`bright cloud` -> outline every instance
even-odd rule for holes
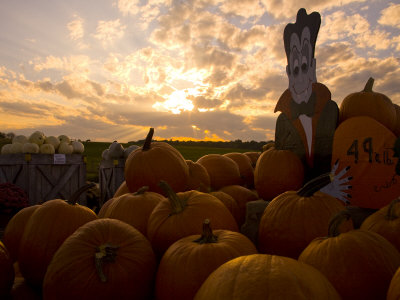
[[[382,25],[390,26],[400,28],[400,4],[389,3],[391,4],[381,12],[381,16],[378,20],[378,23]]]
[[[94,37],[99,40],[105,44],[107,44],[119,39],[120,39],[124,36],[124,32],[126,28],[126,25],[121,24],[119,19],[117,19],[113,21],[102,21],[104,20],[99,21],[96,30],[96,34],[94,34]]]

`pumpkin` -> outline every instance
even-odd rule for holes
[[[314,267],[324,274],[336,289],[343,299],[359,299],[368,300],[385,299],[386,295],[391,279],[400,265],[400,253],[390,242],[380,235],[374,232],[360,229],[357,229],[342,233],[340,233],[339,228],[342,223],[350,218],[350,214],[346,211],[342,211],[331,219],[329,226],[328,236],[314,239],[304,250],[299,257],[298,260]]]
[[[15,277],[14,283],[12,289],[10,293],[11,297],[11,299],[21,299],[38,300],[42,300],[41,289],[35,288],[29,285],[23,277]]]
[[[202,165],[198,163],[191,160],[186,160],[187,166],[188,164],[189,174],[187,186],[187,190],[198,190],[202,192],[208,192],[210,189],[210,177],[208,173],[206,168]]]
[[[268,141],[267,140],[266,145],[265,143],[262,147],[262,152],[264,152],[270,149],[275,148],[275,142],[272,140]]]
[[[152,282],[155,276],[156,264],[154,253],[147,239],[138,231],[131,226],[121,221],[114,219],[99,219],[87,223],[76,230],[72,235],[68,237],[55,254],[48,268],[43,285],[43,299],[146,299],[150,299],[152,287]]]
[[[19,153],[23,153],[23,145],[25,145],[19,142],[13,142],[10,147],[10,153],[15,154]]]
[[[147,224],[149,216],[158,203],[166,198],[158,193],[147,191],[149,187],[143,187],[134,193],[127,193],[117,197],[112,201],[104,213],[104,218],[112,218],[120,220],[132,226],[138,230],[145,236],[147,232]]]
[[[210,178],[210,185],[213,190],[218,190],[224,186],[236,184],[241,184],[242,180],[240,176],[240,171],[238,165],[231,158],[224,156],[220,154],[208,154],[201,157],[196,162],[200,164],[207,170]]]
[[[2,146],[1,150],[1,154],[11,154],[11,148],[12,144],[6,144]]]
[[[193,299],[197,291],[210,274],[225,262],[240,256],[245,255],[256,254],[257,250],[253,243],[246,237],[240,233],[227,230],[212,230],[210,220],[206,219],[203,223],[203,230],[201,235],[193,235],[185,237],[177,241],[170,246],[163,256],[159,265],[156,278],[156,298],[159,300],[176,300],[174,299],[186,300]]]
[[[114,141],[109,147],[109,151],[108,153],[110,158],[112,159],[116,159],[120,158],[124,156],[124,148],[121,144],[116,141]]]
[[[271,200],[280,194],[287,191],[300,189],[304,182],[304,167],[298,156],[293,152],[289,150],[280,150],[273,148],[263,152],[258,159],[254,173],[254,185],[260,198],[267,201]]]
[[[258,159],[261,154],[261,152],[257,151],[247,151],[249,152],[244,152],[245,155],[249,157],[252,163],[252,167],[255,168],[256,164]],[[253,175],[254,177],[254,174]]]
[[[128,146],[128,147],[124,149],[123,157],[126,159],[129,155],[129,154],[135,150],[141,148],[137,145],[132,145]]]
[[[352,178],[351,184],[352,186],[350,204],[354,206],[365,208],[378,209],[390,203],[392,200],[400,195],[400,180],[395,169],[397,158],[394,157],[394,147],[396,139],[395,135],[388,129],[380,123],[370,117],[364,116],[350,118],[346,120],[339,125],[334,134],[332,150],[332,166],[337,160],[339,163],[338,170],[348,167],[350,168],[346,175]]]
[[[130,192],[130,191],[127,186],[126,183],[126,181],[124,180],[115,192],[113,196],[114,198]]]
[[[189,235],[198,234],[202,233],[202,221],[207,218],[211,220],[215,229],[224,229],[234,231],[238,231],[238,226],[233,216],[221,201],[215,197],[207,193],[203,193],[195,190],[183,192],[175,193],[168,183],[161,181],[160,185],[164,190],[168,198],[161,201],[153,210],[149,218],[147,229],[147,236],[153,247],[158,257],[161,257],[168,247],[179,239]]]
[[[390,242],[400,251],[400,198],[396,198],[389,204],[383,207],[366,218],[361,225],[360,229],[373,231],[383,236]]]
[[[209,193],[214,196],[220,200],[228,209],[231,213],[235,219],[238,225],[239,225],[241,221],[242,215],[243,214],[239,207],[239,206],[235,199],[230,195],[229,194],[222,191],[215,191]]]
[[[29,142],[24,144],[23,143],[22,152],[25,153],[31,153],[31,154],[35,153],[39,153],[40,149],[38,145],[39,144]]]
[[[100,208],[100,209],[97,215],[100,218],[104,218],[106,212],[108,208],[111,204],[117,197],[114,197],[109,199],[105,202],[104,202]]]
[[[396,300],[400,299],[400,269],[399,267],[391,280],[387,294],[386,300]]]
[[[72,145],[67,143],[68,142],[60,142],[60,144],[58,148],[58,153],[63,154],[72,154],[73,152],[73,147]]]
[[[44,144],[49,144],[53,145],[54,149],[57,150],[59,146],[60,142],[59,138],[58,138],[54,136],[46,136],[45,139]]]
[[[28,142],[28,138],[24,135],[17,135],[13,137],[12,142],[12,143],[16,143],[17,142],[23,144]]]
[[[395,130],[396,123],[396,110],[391,100],[384,94],[372,91],[374,80],[373,78],[369,78],[363,90],[359,92],[352,93],[344,98],[339,107],[339,121],[340,123],[350,118],[360,116],[368,116],[374,119],[386,127],[391,131]]]
[[[53,154],[55,153],[55,149],[53,145],[51,144],[41,144],[39,148],[39,152],[45,154]]]
[[[15,262],[18,258],[18,254],[20,241],[25,229],[27,223],[30,217],[33,213],[40,205],[32,205],[22,209],[13,216],[10,220],[5,228],[3,236],[3,241],[9,252],[11,259]]]
[[[125,180],[129,190],[135,191],[144,186],[149,186],[149,191],[160,193],[164,192],[158,185],[161,180],[167,181],[174,191],[179,192],[185,191],[189,174],[189,171],[186,162],[181,153],[172,146],[165,142],[152,142],[152,137],[155,129],[151,128],[147,136],[143,147],[132,152],[126,160],[124,172]]]
[[[396,121],[395,126],[393,132],[396,136],[397,137],[399,137],[400,135],[400,106],[397,104],[393,103],[394,107],[395,107],[396,115]]]
[[[60,142],[60,143],[62,142],[66,142],[64,143],[70,144],[71,140],[70,140],[69,136],[62,134],[64,135],[59,135],[58,138]]]
[[[324,174],[310,181],[297,191],[288,191],[278,196],[271,201],[265,209],[260,220],[258,235],[258,248],[261,253],[280,255],[290,257],[297,259],[300,254],[314,238],[327,235],[330,219],[334,215],[345,208],[341,201],[331,196],[321,192],[319,190],[330,182],[330,174]],[[347,231],[352,229],[352,222],[344,223],[341,229],[343,231]]]
[[[254,168],[253,168],[251,159],[243,153],[235,152],[224,153],[223,155],[230,158],[236,162],[239,168],[240,175],[242,179],[242,185],[249,188],[253,188],[254,186]]]
[[[340,299],[340,297],[330,282],[316,269],[306,264],[297,261],[291,258],[265,254],[253,254],[235,258],[223,264],[211,274],[202,285],[193,300],[227,300],[225,299],[236,300],[248,299],[257,300],[272,299],[293,300],[291,299],[301,300]]]
[[[45,136],[43,132],[39,131],[36,131],[30,135],[28,139],[28,140],[30,143],[34,143],[38,145],[39,146],[43,144],[45,140]]]
[[[89,221],[97,219],[97,215],[87,207],[76,203],[81,193],[95,184],[84,185],[74,193],[68,201],[59,199],[50,200],[45,202],[37,208],[30,217],[27,223],[23,234],[20,240],[18,259],[21,273],[26,280],[34,286],[41,286],[47,268],[54,254],[66,238],[70,235],[78,228]]]
[[[14,280],[15,275],[14,271],[13,262],[9,255],[8,251],[4,245],[2,241],[0,241],[0,297],[4,298],[10,293]]]
[[[103,160],[110,160],[111,158],[109,156],[109,149],[105,149],[104,151],[103,149],[101,156]]]
[[[81,154],[83,153],[85,148],[82,142],[78,141],[74,141],[70,143],[72,144],[71,145],[73,149],[72,153],[76,153]]]

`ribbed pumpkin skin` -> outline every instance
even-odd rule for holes
[[[224,300],[228,299],[233,300],[242,300],[246,299],[259,300],[272,299],[289,300],[327,300],[340,299],[338,294],[328,280],[316,269],[308,265],[287,257],[263,254],[252,254],[254,255],[242,256],[229,261],[221,266],[210,275],[203,284],[195,296],[194,300]]]
[[[168,247],[181,238],[195,234],[200,234],[202,231],[202,223],[204,219],[209,219],[213,225],[213,229],[222,229],[238,231],[238,226],[233,216],[221,201],[212,195],[194,190],[175,194],[180,198],[184,200],[187,205],[184,210],[176,214],[171,214],[173,210],[169,199],[162,200],[153,210],[149,218],[147,230],[147,236],[153,247],[158,257],[161,257]]]
[[[306,263],[321,271],[329,280],[339,293],[343,300],[358,299],[368,300],[385,299],[386,295],[391,279],[400,265],[400,254],[393,245],[380,235],[374,232],[357,229],[339,235],[335,237],[322,238],[318,238],[312,241],[302,253],[299,257],[299,261]]]
[[[245,155],[249,157],[252,163],[253,168],[255,168],[256,164],[258,159],[261,154],[261,152],[251,151],[247,152],[244,152]],[[254,177],[254,174],[253,175]]]
[[[387,294],[387,296],[386,300],[396,300],[400,299],[400,267],[399,267],[394,275],[391,280]]]
[[[111,218],[120,220],[132,226],[138,230],[144,235],[148,234],[147,233],[147,227],[148,219],[151,213],[156,206],[161,201],[166,198],[160,194],[153,192],[144,192],[139,194],[134,193],[130,193],[124,194],[114,199],[108,207],[104,213],[104,218]]]
[[[187,187],[187,190],[197,190],[203,192],[208,192],[210,189],[210,177],[205,167],[198,163],[191,160],[186,160],[189,170],[189,175]]]
[[[113,198],[120,196],[124,194],[132,192],[128,189],[128,188],[126,184],[126,183],[125,179],[121,184],[116,191],[113,196]]]
[[[208,154],[198,158],[197,162],[205,167],[209,175],[210,179],[210,185],[213,190],[218,190],[224,186],[237,184],[241,184],[242,182],[238,165],[231,159],[227,157],[220,154]]]
[[[225,156],[230,158],[236,162],[239,168],[240,175],[242,179],[242,185],[249,188],[253,188],[254,186],[254,168],[253,168],[251,159],[246,155],[242,153],[236,152],[229,152],[231,153],[222,154]]]
[[[329,222],[332,216],[345,208],[343,204],[337,199],[318,191],[313,196],[307,197],[301,197],[294,191],[288,191],[274,198],[265,209],[260,221],[258,236],[258,248],[261,253],[280,255],[297,259],[300,254],[314,238],[325,236],[328,234]],[[347,231],[352,229],[352,223],[348,222],[343,225],[342,230]]]
[[[121,221],[113,219],[98,219],[86,224],[81,227],[63,243],[54,256],[45,277],[43,287],[43,299],[149,299],[155,274],[156,266],[155,256],[147,239],[138,231],[131,226]],[[115,262],[107,262],[103,264],[103,271],[108,281],[101,282],[96,270],[94,259],[97,247],[107,244],[117,246]]]
[[[117,197],[113,198],[108,199],[106,202],[104,202],[99,211],[97,215],[98,215],[99,218],[103,218],[104,217],[106,212],[108,208],[111,204]]]
[[[3,242],[7,249],[13,262],[17,261],[19,248],[20,241],[25,229],[25,227],[30,217],[33,213],[40,205],[32,205],[22,209],[11,218],[6,227],[3,236]]]
[[[144,186],[149,186],[149,191],[151,191],[163,194],[163,190],[158,185],[161,180],[165,181],[177,192],[181,192],[185,191],[189,174],[189,170],[185,160],[179,151],[172,146],[164,142],[152,142],[149,150],[144,150],[141,148],[137,149],[130,153],[125,163],[124,175],[127,186],[130,191],[135,191]]]
[[[2,299],[6,297],[10,292],[13,285],[15,275],[13,266],[13,262],[8,252],[8,251],[2,242],[1,240],[0,243],[0,296]]]
[[[228,209],[231,213],[235,219],[238,225],[240,221],[241,223],[242,213],[235,199],[230,195],[224,192],[220,191],[214,191],[209,193],[214,196],[220,200]]]
[[[158,269],[156,280],[156,295],[158,300],[192,300],[201,285],[211,273],[221,265],[226,262],[237,257],[244,255],[256,254],[257,250],[253,243],[245,236],[240,233],[226,230],[214,230],[213,233],[217,238],[216,243],[206,243],[200,244],[193,241],[200,238],[200,235],[194,235],[183,238],[171,245],[163,256]]]
[[[20,244],[18,257],[20,270],[26,281],[35,286],[41,286],[48,266],[54,254],[67,237],[71,235],[74,231],[82,225],[97,218],[96,214],[88,208],[78,204],[72,205],[61,199],[55,199],[47,201],[38,207],[33,213],[29,219],[21,239]]]
[[[257,162],[254,174],[254,180],[255,188],[260,198],[267,201],[271,200],[280,194],[287,191],[297,190],[299,188],[303,185],[304,177],[304,166],[296,154],[289,150],[279,150],[272,148],[261,154]]]

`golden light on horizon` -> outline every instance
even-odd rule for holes
[[[162,102],[156,102],[152,107],[158,110],[171,112],[174,114],[179,114],[183,111],[192,111],[194,107],[192,101],[186,98],[186,92],[183,90],[177,90],[173,92],[168,96],[166,101]]]

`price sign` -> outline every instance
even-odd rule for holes
[[[396,137],[392,132],[379,122],[367,116],[349,118],[338,126],[335,132],[333,144],[332,157],[332,166],[339,159],[339,170],[347,166],[351,166],[345,176],[352,176],[350,193],[352,197],[350,200],[351,205],[367,208],[372,208],[377,209],[388,204],[400,195],[400,177],[395,173],[395,168],[398,158],[394,157],[394,146]]]
[[[64,154],[54,154],[54,164],[65,164],[66,162],[66,155]]]

